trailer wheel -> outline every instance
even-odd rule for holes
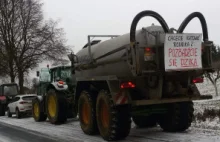
[[[34,99],[32,103],[32,113],[33,117],[36,122],[44,121],[48,118],[47,117],[44,113],[40,104],[40,101],[38,99]]]
[[[152,115],[148,116],[136,115],[137,116],[132,116],[132,119],[136,126],[138,126],[140,128],[146,128],[153,127],[157,125],[157,120]]]
[[[92,135],[97,134],[98,132],[96,117],[95,104],[95,98],[92,98],[92,97],[88,92],[84,91],[83,90],[79,98],[78,105],[79,119],[81,127],[81,128],[85,134]]]
[[[105,91],[101,91],[98,96],[97,98],[96,109],[97,112],[96,113],[98,126],[100,133],[104,140],[108,141],[112,141],[119,140],[123,139],[129,135],[131,127],[131,123],[130,106],[128,105],[115,106],[112,99],[111,95]]]
[[[66,100],[61,92],[57,91],[53,89],[51,89],[47,92],[46,101],[46,106],[47,116],[49,120],[52,124],[63,123],[67,120],[67,113]]]
[[[193,102],[189,101],[191,102],[185,102],[170,104],[168,107],[168,112],[160,117],[159,119],[159,123],[161,127],[164,131],[173,132],[180,132],[184,131],[190,127],[193,119],[193,114],[194,110],[193,106]]]
[[[5,116],[5,109],[4,105],[0,105],[0,116]]]

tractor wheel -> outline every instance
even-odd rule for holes
[[[7,115],[8,117],[12,117],[12,115],[9,108],[7,110]]]
[[[53,89],[51,89],[47,92],[46,101],[46,108],[47,116],[49,120],[52,124],[62,123],[66,122],[67,118],[67,109],[66,100],[61,92],[57,91]]]
[[[190,127],[193,119],[193,114],[194,110],[193,106],[193,102],[183,102],[179,103],[169,104],[168,108],[168,112],[167,113],[162,115],[159,119],[159,123],[161,127],[164,131],[173,132],[180,132],[184,131]]]
[[[132,119],[134,123],[135,123],[137,127],[142,128],[146,128],[153,127],[157,125],[157,121],[155,117],[152,116],[154,115],[147,116],[135,115],[137,116],[132,116]]]
[[[32,113],[33,117],[36,122],[44,121],[48,118],[47,117],[44,113],[40,104],[40,101],[38,99],[34,99],[32,103]]]
[[[131,127],[131,120],[130,109],[130,105],[126,105],[116,106],[113,104],[113,101],[111,95],[105,91],[100,91],[100,92],[97,98],[96,109],[97,122],[100,133],[104,140],[108,141],[112,141],[121,140],[125,138],[129,135]]]
[[[98,132],[96,117],[95,104],[95,98],[92,98],[92,97],[88,92],[84,91],[83,90],[79,98],[78,105],[79,119],[81,127],[81,128],[85,134],[92,135],[97,134]]]
[[[0,116],[5,116],[5,109],[4,105],[1,105],[0,103]]]

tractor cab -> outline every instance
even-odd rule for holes
[[[8,99],[10,99],[19,94],[17,93],[19,92],[18,89],[18,85],[15,83],[10,83],[8,84],[4,84],[0,85],[0,96],[4,96]]]
[[[53,68],[46,67],[48,68],[43,68],[39,71],[37,71],[37,77],[39,77],[38,92],[37,94],[42,95],[46,93],[46,87],[50,84],[56,82],[58,82],[66,84],[69,86],[73,86],[74,85],[74,81],[71,76],[71,66],[58,66],[56,67],[51,67]],[[69,87],[69,89],[71,88],[73,87]]]

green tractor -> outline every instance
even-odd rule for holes
[[[76,107],[74,103],[74,91],[75,81],[72,79],[71,74],[71,66],[57,66],[59,67],[54,67],[49,69],[49,67],[45,68],[43,68],[39,71],[37,71],[37,76],[39,77],[39,81],[37,87],[37,93],[38,97],[32,101],[32,111],[33,117],[37,122],[42,121],[46,121],[47,117],[52,124],[62,123],[66,122],[67,118],[73,118],[77,116],[77,111]]]
[[[0,116],[4,116],[5,114],[5,112],[7,108],[8,103],[12,100],[14,96],[18,95],[18,85],[15,83],[7,83],[9,84],[4,84],[0,85]]]

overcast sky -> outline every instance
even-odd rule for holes
[[[220,13],[220,0],[42,0],[44,4],[45,19],[51,18],[55,20],[60,20],[60,27],[64,28],[69,45],[75,46],[74,49],[75,52],[81,49],[83,45],[87,44],[87,35],[92,34],[123,34],[129,32],[131,23],[135,15],[140,12],[144,10],[153,10],[159,13],[167,22],[170,27],[178,28],[181,23],[184,19],[187,16],[191,13],[197,11],[201,12],[206,18],[208,27],[210,40],[212,40],[219,44],[220,44],[220,38],[219,34],[220,30],[220,21],[219,17]],[[189,25],[186,29],[186,32],[202,32],[201,27],[198,19],[194,19]],[[138,24],[139,28],[145,26],[151,25],[153,23],[158,23],[152,18],[146,17]]]
[[[205,17],[207,22],[209,33],[209,39],[214,41],[216,44],[220,44],[220,38],[219,34],[220,30],[220,1],[218,0],[41,0],[44,4],[43,8],[45,16],[45,20],[51,18],[55,20],[60,20],[59,27],[63,28],[66,34],[67,44],[74,47],[74,52],[76,52],[82,48],[87,42],[87,35],[92,34],[115,34],[119,35],[124,34],[129,32],[131,23],[136,14],[144,10],[152,10],[158,12],[166,21],[170,27],[178,28],[183,20],[191,13],[197,11],[202,13]],[[202,32],[200,24],[198,19],[193,19],[187,27],[185,31],[188,32],[200,33]],[[151,25],[152,23],[159,24],[156,20],[150,17],[147,17],[142,19],[138,25],[138,29],[139,28]],[[34,72],[31,76],[36,74],[34,70]]]

